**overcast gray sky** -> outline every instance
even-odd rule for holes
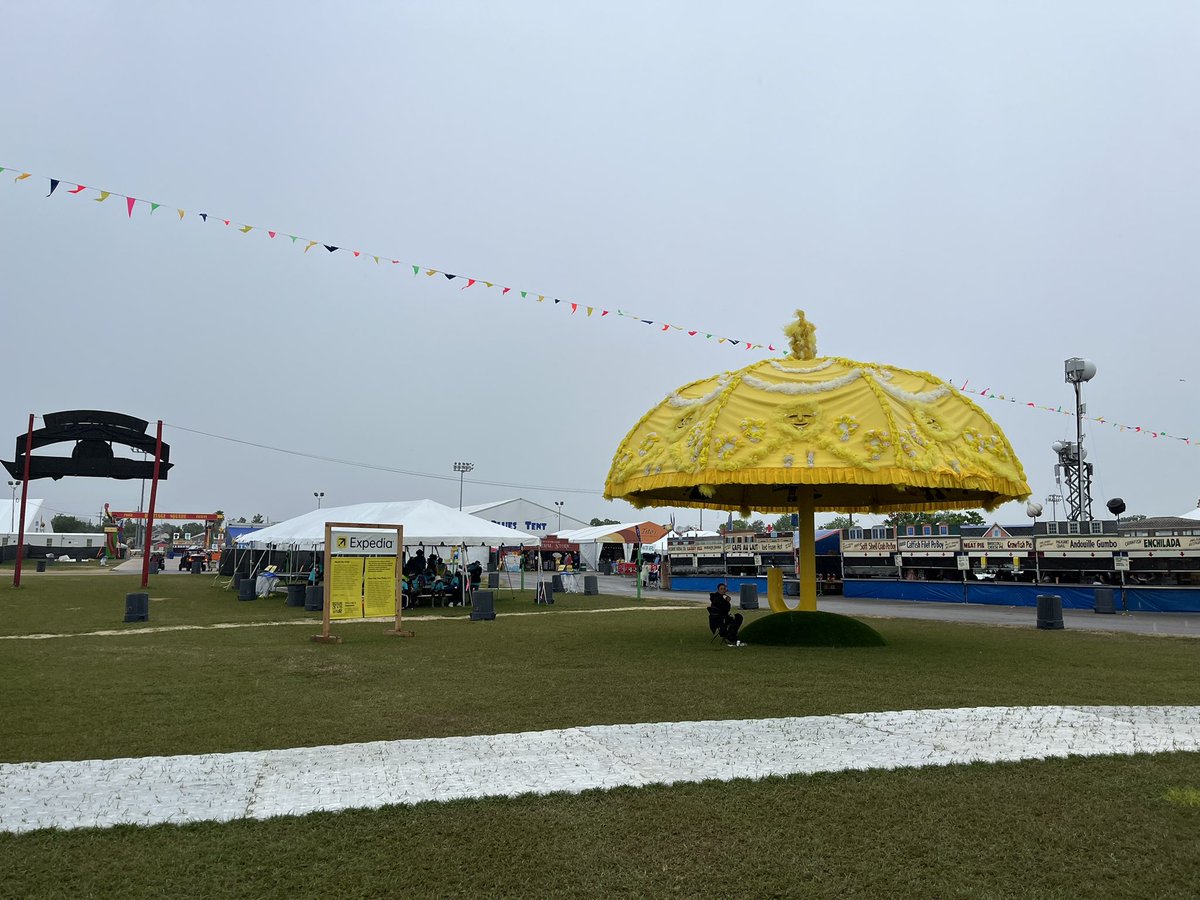
[[[1196,439],[1192,446],[1088,423],[1098,514],[1109,496],[1123,495],[1132,513],[1180,514],[1200,498],[1200,378],[1195,359],[1200,231],[1200,6],[1192,2],[677,3],[4,3],[0,39],[0,163],[71,181],[48,200],[47,187],[0,174],[0,285],[6,389],[0,395],[0,445],[6,458],[29,412],[105,407],[217,435],[452,479],[415,477],[290,456],[167,428],[177,467],[160,493],[160,509],[285,517],[309,510],[319,489],[328,504],[425,497],[456,505],[455,459],[475,462],[466,503],[523,495],[581,517],[633,515],[599,496],[614,449],[642,413],[680,384],[762,357],[611,316],[602,320],[403,269],[198,221],[200,212],[753,342],[777,341],[798,306],[817,324],[821,352],[921,369],[1030,402],[1072,405],[1061,363],[1075,354],[1095,360],[1100,372],[1087,390],[1089,414]],[[1073,419],[1011,403],[982,401],[1016,447],[1037,498],[1054,490],[1050,443],[1073,434]],[[36,483],[49,508],[82,514],[137,504],[139,484],[78,480]],[[65,194],[77,182],[187,209],[182,223],[175,214]],[[1015,505],[998,518],[1027,522]]]

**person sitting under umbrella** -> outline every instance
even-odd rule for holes
[[[738,634],[744,618],[740,613],[735,615],[731,614],[732,606],[725,583],[719,583],[716,591],[710,594],[710,604],[707,609],[709,618],[710,631],[714,634],[719,634],[729,646],[746,646],[738,640]]]

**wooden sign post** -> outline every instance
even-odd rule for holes
[[[384,614],[394,615],[394,627],[384,633],[399,636],[413,636],[413,632],[402,630],[402,568],[403,526],[387,525],[363,523],[326,522],[325,526],[323,591],[324,601],[322,632],[310,639],[320,643],[342,643],[342,638],[331,634],[331,621],[335,619],[369,618]]]

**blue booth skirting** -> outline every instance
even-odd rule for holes
[[[1061,596],[1064,609],[1091,610],[1095,608],[1095,590],[1093,586],[1073,585],[966,582],[965,602],[979,604],[1034,607],[1039,594],[1053,594]],[[964,603],[964,585],[960,582],[942,582],[887,579],[847,579],[844,583],[844,596],[848,598],[910,601]],[[1177,587],[1173,588],[1127,587],[1124,592],[1125,604],[1129,611],[1175,612],[1200,612],[1200,588]],[[1118,610],[1122,609],[1120,588],[1113,587]],[[731,578],[730,589],[734,591]]]
[[[671,590],[711,593],[715,591],[718,584],[726,584],[730,594],[736,597],[740,591],[741,584],[756,584],[761,595],[765,597],[767,589],[767,577],[737,576],[723,576],[719,577],[697,576],[671,576]]]

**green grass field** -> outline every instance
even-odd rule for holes
[[[435,610],[432,621],[413,621],[414,638],[387,637],[379,623],[339,624],[342,646],[313,645],[314,615],[283,606],[282,597],[243,603],[204,576],[159,576],[152,583],[151,626],[280,623],[276,625],[90,637],[81,632],[142,628],[122,623],[125,591],[137,589],[138,579],[100,573],[30,578],[25,589],[0,591],[0,634],[69,633],[47,640],[0,640],[0,675],[6,687],[0,762],[206,752],[544,729],[586,724],[799,715],[912,708],[1053,704],[1200,704],[1200,640],[871,619],[890,646],[852,649],[767,647],[727,649],[710,642],[703,608],[664,609],[678,600],[565,596],[552,607],[535,606],[529,593],[498,598],[496,622],[471,623],[462,609]],[[0,896],[590,895],[877,896],[1195,896],[1200,891],[1195,862],[1200,806],[1182,800],[1200,791],[1200,754],[1056,761],[830,775],[401,807],[250,822],[0,836]]]

